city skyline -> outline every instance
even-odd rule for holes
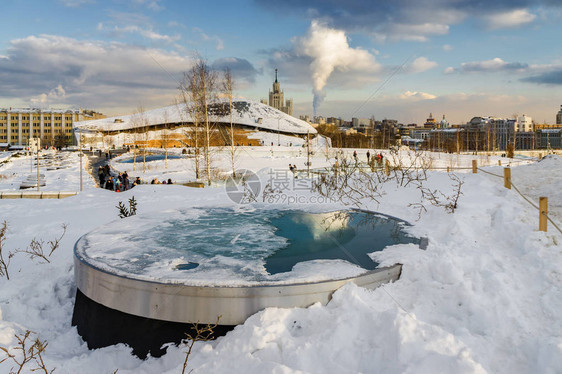
[[[141,106],[147,109],[172,104],[181,76],[198,54],[219,70],[229,65],[236,80],[236,96],[257,101],[266,97],[274,77],[274,68],[279,69],[279,80],[286,96],[294,99],[294,115],[313,114],[315,102],[318,115],[347,118],[393,118],[404,123],[422,123],[431,112],[438,119],[444,114],[451,123],[464,123],[474,116],[511,117],[526,114],[538,122],[554,123],[562,98],[562,53],[556,48],[558,35],[562,34],[562,7],[550,1],[501,1],[490,4],[466,0],[454,2],[427,0],[411,4],[407,2],[353,1],[342,5],[337,1],[287,1],[271,4],[264,1],[214,2],[212,7],[202,3],[159,0],[62,0],[21,2],[9,0],[3,4],[6,16],[0,28],[3,36],[0,42],[0,107],[24,107],[90,108],[111,115],[131,113]]]

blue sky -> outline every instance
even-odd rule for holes
[[[493,115],[503,117],[526,114],[538,122],[553,123],[562,102],[562,51],[559,39],[562,34],[562,3],[550,0],[501,0],[488,3],[476,0],[396,0],[391,2],[375,0],[287,0],[274,3],[263,0],[219,1],[121,0],[3,0],[3,21],[0,25],[0,107],[19,106],[90,108],[109,114],[131,113],[140,107],[153,108],[173,103],[182,73],[188,70],[195,56],[200,55],[218,69],[229,66],[235,75],[237,96],[255,100],[267,97],[273,78],[273,70],[277,68],[286,97],[294,100],[295,114],[312,114],[315,101],[317,113],[324,116],[393,118],[405,123],[423,123],[430,112],[439,119],[444,114],[452,123],[464,123],[474,116]]]

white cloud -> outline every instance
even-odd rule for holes
[[[190,58],[157,49],[146,48],[114,42],[90,41],[80,41],[72,38],[50,35],[41,35],[11,40],[8,59],[0,60],[0,79],[3,83],[3,89],[0,96],[16,98],[31,98],[36,102],[45,102],[54,101],[58,103],[84,107],[113,107],[136,106],[142,101],[144,105],[168,103],[177,92],[178,83],[183,71],[188,70],[192,63]]]
[[[165,9],[160,3],[163,0],[132,0],[132,4],[143,5],[147,7],[147,8],[155,11],[159,11]]]
[[[41,104],[45,105],[46,104],[56,103],[60,100],[58,99],[62,99],[66,96],[66,92],[60,83],[58,86],[50,90],[48,94],[44,93],[30,98],[30,102],[34,104]]]
[[[507,62],[504,61],[500,58],[495,58],[491,60],[463,63],[461,65],[464,70],[499,70],[506,66]]]
[[[407,72],[412,73],[418,73],[426,71],[431,69],[437,66],[438,65],[436,62],[428,60],[426,57],[419,57],[410,64],[406,69]]]
[[[100,22],[97,26],[97,31],[108,31],[118,35],[126,33],[138,34],[144,37],[153,41],[159,41],[169,43],[171,43],[181,39],[181,37],[179,34],[173,35],[160,34],[152,30],[152,28],[143,28],[136,25],[131,25],[122,27],[116,26],[112,28],[107,28],[104,24]]]
[[[202,40],[206,42],[210,41],[215,43],[215,48],[216,50],[220,50],[224,49],[224,44],[223,40],[219,37],[215,35],[209,35],[202,30],[202,29],[195,27],[193,29],[194,33],[195,32],[199,35]]]
[[[7,49],[8,57],[0,60],[0,81],[2,85],[0,92],[0,103],[4,97],[14,102],[53,104],[61,106],[81,107],[121,113],[132,110],[141,104],[147,108],[169,104],[178,93],[177,88],[184,72],[191,68],[193,60],[189,57],[157,48],[149,48],[117,42],[91,41],[83,41],[67,37],[52,35],[39,35],[13,40]],[[211,67],[217,64],[221,67],[230,66],[236,79],[238,88],[253,81],[258,72],[248,60],[232,58],[226,61],[221,60],[210,62]]]
[[[178,40],[182,37],[178,34],[172,36],[163,34],[160,34],[150,29],[146,29],[144,30],[140,30],[139,33],[143,36],[149,39],[154,40],[159,40],[169,42],[177,41]]]
[[[65,6],[70,7],[79,7],[86,4],[94,4],[97,2],[94,0],[57,0]]]
[[[451,45],[447,44],[446,44],[442,46],[443,51],[451,51],[453,49]]]
[[[168,23],[168,27],[176,27],[181,28],[185,28],[187,27],[183,24],[179,22],[175,21],[169,21]]]
[[[525,9],[517,9],[508,12],[500,13],[484,16],[484,19],[490,29],[512,28],[519,27],[531,23],[536,19],[536,15],[529,13],[529,11]]]
[[[450,74],[455,72],[464,73],[491,72],[511,71],[512,72],[523,72],[529,70],[529,65],[525,63],[517,62],[507,62],[499,58],[493,58],[495,59],[481,61],[467,62],[461,64],[460,68],[447,67],[444,71],[445,74]]]
[[[379,42],[404,40],[409,41],[425,42],[429,40],[429,37],[439,35],[445,35],[449,33],[449,26],[444,24],[434,23],[412,24],[402,24],[396,23],[387,25],[385,28],[378,31],[373,34]]]
[[[445,74],[451,74],[455,72],[455,69],[452,67],[448,67],[442,72]]]
[[[399,94],[399,98],[403,100],[415,101],[426,100],[432,100],[436,98],[437,98],[437,96],[427,93],[423,92],[411,91],[407,91],[400,95]]]

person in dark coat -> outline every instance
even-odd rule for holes
[[[114,184],[112,178],[108,178],[108,179],[105,185],[105,189],[113,191],[114,189]]]
[[[104,186],[105,180],[105,174],[103,169],[102,166],[99,166],[98,170],[99,186],[102,187]]]

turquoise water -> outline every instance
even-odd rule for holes
[[[379,265],[366,254],[382,250],[388,246],[403,243],[414,243],[419,244],[419,239],[407,235],[404,231],[404,223],[394,219],[366,212],[356,211],[343,211],[318,219],[313,219],[311,224],[310,215],[302,212],[292,212],[283,214],[271,220],[271,224],[277,228],[276,235],[288,238],[288,245],[284,248],[280,249],[265,259],[265,268],[271,274],[290,271],[298,262],[322,259],[338,259],[345,260],[368,270],[373,270]]]
[[[226,208],[205,211],[193,219],[179,219],[172,216],[149,232],[159,249],[157,257],[168,258],[181,256],[189,261],[178,265],[175,269],[189,271],[195,269],[203,271],[210,266],[221,268],[236,268],[238,273],[250,275],[256,269],[252,263],[261,262],[267,273],[272,274],[288,272],[298,263],[313,260],[344,260],[368,270],[376,269],[377,264],[366,254],[382,250],[387,246],[402,243],[419,243],[419,239],[406,235],[404,222],[372,213],[352,210],[313,214],[295,210],[285,211],[273,210],[242,212],[236,212]]]
[[[145,161],[148,162],[154,161],[165,160],[165,155],[159,154],[153,155],[155,154],[151,155],[147,155],[145,158]],[[119,161],[121,163],[133,163],[133,158],[130,158]],[[168,155],[167,159],[178,159],[182,158],[181,156],[173,155]],[[138,163],[143,162],[143,156],[136,156],[136,162]]]

